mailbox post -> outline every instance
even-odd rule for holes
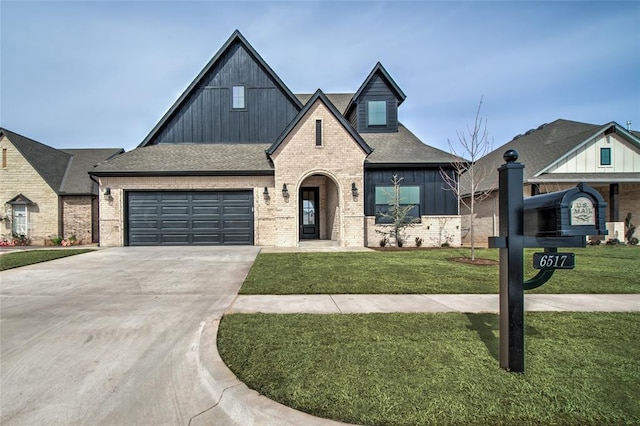
[[[524,290],[537,288],[549,280],[556,269],[572,269],[574,264],[574,253],[557,253],[557,247],[586,247],[586,235],[606,235],[605,212],[606,204],[598,192],[582,183],[572,189],[523,198],[523,164],[517,163],[518,153],[514,150],[508,150],[503,157],[506,162],[499,169],[499,237],[489,237],[489,248],[499,248],[500,300],[500,366],[506,370],[521,373],[525,371],[524,350]],[[530,280],[524,281],[523,255],[525,247],[542,247],[546,252],[534,254],[534,266],[541,271]]]

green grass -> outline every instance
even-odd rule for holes
[[[284,253],[263,253],[259,254],[239,294],[421,294],[498,293],[498,266],[477,266],[449,261],[453,257],[469,256],[469,248],[444,249],[386,252]],[[595,247],[565,249],[560,251],[576,253],[576,268],[572,270],[558,270],[547,284],[531,292],[538,293],[640,293],[640,246],[599,246]],[[525,253],[526,279],[533,277],[537,271],[532,268],[533,253],[542,249],[527,249]],[[498,260],[498,249],[479,249],[476,257]]]
[[[11,269],[42,262],[93,251],[92,249],[57,249],[55,250],[32,250],[7,253],[0,256],[0,271]]]
[[[229,367],[247,385],[270,398],[289,406],[317,416],[366,425],[581,425],[640,424],[640,372],[639,313],[560,313],[538,312],[526,314],[526,374],[510,373],[498,368],[498,316],[491,314],[460,314],[279,315],[249,314],[227,314],[219,325],[218,350]]]

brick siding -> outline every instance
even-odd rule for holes
[[[1,216],[12,216],[12,208],[5,203],[21,193],[35,204],[27,206],[28,235],[33,245],[44,245],[50,237],[58,235],[60,226],[59,217],[59,198],[56,193],[4,135],[0,139],[0,153],[3,149],[7,149],[7,168],[0,167],[0,202],[2,206],[0,212]],[[11,223],[0,222],[0,232],[2,240],[11,240],[12,236]]]

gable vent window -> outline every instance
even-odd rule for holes
[[[368,101],[367,106],[367,110],[368,126],[387,126],[387,112],[386,101]]]
[[[7,148],[3,148],[2,151],[2,168],[7,168]]]
[[[233,109],[246,109],[245,98],[245,86],[232,86],[232,105]]]
[[[605,148],[600,148],[600,165],[603,166],[610,166],[612,165],[611,158],[611,148],[607,147]]]
[[[316,130],[315,128],[316,134],[316,146],[322,146],[322,120],[316,120],[315,122]]]

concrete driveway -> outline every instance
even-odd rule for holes
[[[186,425],[214,405],[211,388],[199,358],[200,338],[207,321],[219,319],[234,299],[259,249],[255,247],[128,247],[111,248],[0,273],[0,425],[62,424],[66,425],[95,424]]]

